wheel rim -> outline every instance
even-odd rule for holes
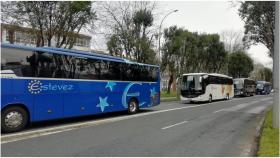
[[[6,115],[4,121],[5,119],[5,125],[10,128],[15,128],[21,125],[23,121],[23,115],[20,113],[16,111],[12,111],[10,112]]]
[[[133,101],[130,103],[130,107],[128,108],[130,108],[130,112],[135,112],[137,108],[137,104]]]

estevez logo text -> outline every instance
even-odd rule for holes
[[[45,84],[42,83],[38,80],[31,80],[28,85],[28,91],[32,94],[38,94],[43,91],[68,91],[73,90],[73,85],[59,84],[51,84],[53,83]]]

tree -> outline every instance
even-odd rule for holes
[[[123,57],[122,56],[123,48],[121,47],[121,43],[119,37],[116,35],[112,35],[109,39],[106,44],[107,44],[107,48],[108,48],[110,55],[115,56]]]
[[[229,54],[228,67],[228,71],[229,75],[233,77],[234,78],[245,78],[249,77],[250,73],[253,69],[254,68],[253,64],[253,60],[244,52],[243,51],[240,51]]]
[[[169,76],[168,87],[168,92],[169,94],[171,84],[173,83],[175,77],[183,73],[200,72],[212,72],[216,73],[221,72],[226,65],[227,61],[227,53],[224,48],[224,44],[220,40],[219,34],[203,34],[193,33],[186,30],[182,28],[177,28],[176,26],[172,26],[164,30],[165,45],[163,45],[162,55],[161,72],[167,71]]]
[[[56,46],[59,47],[65,46],[64,47],[72,48],[78,33],[87,25],[92,23],[95,18],[95,14],[91,8],[92,3],[89,1],[60,1],[62,2],[54,1],[19,1],[17,2],[2,2],[6,7],[1,10],[3,17],[9,19],[4,22],[20,25],[32,27],[33,31],[29,33],[36,35],[37,39],[37,46],[42,46],[46,45],[44,42],[46,38],[47,42],[48,40],[47,45],[51,47],[51,40],[55,35],[56,39]]]
[[[221,41],[224,43],[225,49],[227,52],[231,53],[239,51],[243,51],[245,48],[245,47],[242,40],[243,38],[243,33],[242,31],[232,30],[225,30],[220,33]]]
[[[142,62],[147,62],[147,59],[151,59],[152,56],[152,59],[155,55],[155,52],[150,48],[151,44],[151,42],[148,38],[146,34],[146,31],[148,27],[152,26],[153,22],[153,16],[151,10],[147,10],[147,8],[143,9],[137,10],[133,17],[133,22],[135,26],[134,30],[135,38],[135,57],[137,61]]]
[[[247,47],[253,44],[260,43],[264,44],[269,50],[270,51],[269,55],[273,57],[274,45],[274,36],[275,14],[275,1],[244,1],[246,2],[241,2],[241,5],[239,9],[239,14],[242,19],[245,23],[245,35],[243,39],[246,43]]]
[[[254,67],[253,71],[250,74],[250,78],[251,78],[257,81],[264,80],[270,82],[272,82],[272,70],[269,68],[265,67],[261,64],[255,64]]]
[[[105,34],[107,37],[107,39],[114,39],[115,47],[121,48],[125,57],[131,60],[134,60],[138,62],[143,62],[154,63],[155,52],[153,49],[153,40],[154,34],[152,29],[154,18],[153,12],[155,8],[156,3],[146,2],[99,2],[99,15],[101,23],[102,21],[101,27],[105,28]],[[107,43],[107,49],[112,51],[112,41]]]
[[[166,69],[168,72],[169,76],[167,93],[170,93],[170,89],[172,82],[173,84],[174,79],[177,75],[180,70],[179,65],[182,56],[180,51],[181,46],[183,46],[184,39],[184,31],[182,28],[178,28],[175,26],[173,26],[169,28],[164,30],[164,37],[166,42],[163,47],[162,60],[161,66],[161,70],[162,74]]]
[[[264,74],[264,80],[272,83],[272,70],[269,68],[265,67],[263,70]]]

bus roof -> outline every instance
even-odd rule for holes
[[[234,78],[234,80],[248,80],[255,81],[253,79],[247,78]]]
[[[206,75],[217,76],[221,77],[232,78],[232,77],[222,74],[214,73],[186,73],[184,74],[183,75],[183,76],[188,75]]]
[[[53,53],[66,55],[81,56],[81,57],[97,59],[111,61],[125,63],[131,64],[146,65],[144,66],[160,67],[157,65],[153,65],[142,63],[140,63],[132,61],[118,57],[116,57],[108,55],[104,55],[92,52],[88,52],[84,51],[67,49],[62,48],[46,47],[35,47],[12,44],[9,44],[5,43],[4,45],[2,42],[1,47],[15,48],[27,50],[34,51],[40,51]]]
[[[184,75],[182,76],[189,75],[204,75],[208,73],[186,73],[181,75]]]
[[[264,83],[272,84],[270,82],[264,81],[256,81],[257,83],[266,84]]]

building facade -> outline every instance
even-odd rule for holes
[[[31,33],[35,31],[31,28],[17,26],[5,24],[1,24],[1,43],[9,43],[21,45],[32,46],[36,47],[36,37],[34,33]],[[80,50],[89,51],[91,50],[90,48],[91,38],[92,37],[81,34],[77,34],[76,40],[72,48],[73,49]],[[51,40],[51,47],[55,47],[55,45],[57,42],[57,38],[55,35]],[[47,39],[44,39],[45,46],[48,42]],[[64,46],[63,44],[62,48]]]

